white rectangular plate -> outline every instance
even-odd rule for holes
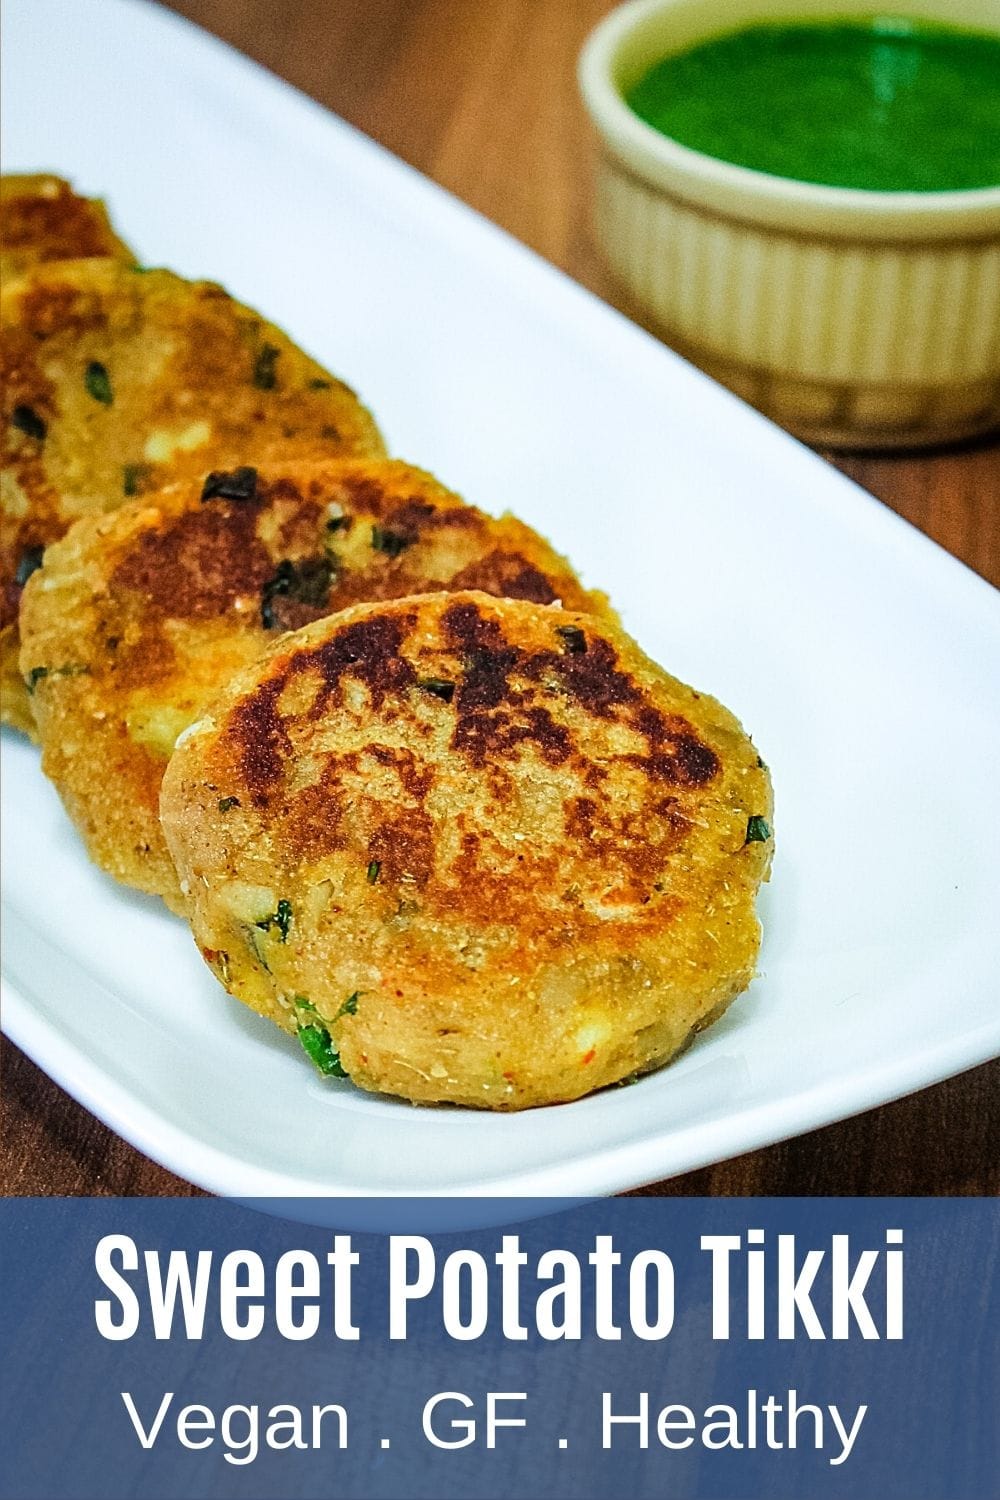
[[[216,278],[273,318],[365,395],[395,451],[428,467],[482,507],[514,510],[569,552],[589,582],[609,589],[633,635],[675,674],[723,698],[751,730],[774,774],[778,858],[761,906],[765,932],[760,975],[747,995],[677,1063],[634,1087],[512,1117],[411,1107],[313,1077],[295,1044],[221,994],[178,920],[107,881],[89,862],[26,742],[4,737],[4,1028],[52,1077],[139,1148],[193,1182],[229,1194],[605,1193],[693,1168],[859,1111],[985,1060],[1000,1049],[1000,762],[1000,607],[988,587],[795,442],[518,245],[327,113],[182,21],[134,0],[20,0],[6,4],[3,131],[8,169],[53,169],[109,199],[116,222],[147,262]]]

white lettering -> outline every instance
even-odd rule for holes
[[[177,1418],[177,1436],[181,1444],[187,1448],[194,1450],[204,1449],[212,1445],[216,1426],[214,1413],[207,1406],[196,1403],[181,1408]],[[203,1433],[205,1437],[195,1438],[191,1433]]]
[[[245,1466],[255,1461],[259,1450],[259,1406],[232,1405],[226,1407],[223,1413],[220,1430],[222,1439],[226,1446],[224,1460],[234,1466]],[[236,1417],[246,1419],[246,1434],[242,1438],[233,1430],[233,1422]]]
[[[187,1255],[181,1251],[172,1251],[168,1256],[166,1278],[161,1275],[159,1252],[145,1251],[144,1257],[154,1332],[157,1340],[167,1340],[171,1337],[175,1303],[180,1294],[186,1338],[190,1340],[201,1339],[203,1331],[212,1257],[211,1251],[198,1251],[197,1266],[193,1285]]]
[[[432,1243],[425,1236],[391,1236],[390,1243],[389,1285],[389,1337],[393,1340],[405,1340],[407,1336],[407,1306],[410,1301],[425,1298],[430,1292],[435,1282],[435,1258]],[[408,1277],[407,1270],[411,1255],[416,1260],[414,1279]]]
[[[439,1393],[429,1399],[423,1408],[422,1425],[425,1438],[436,1447],[446,1449],[455,1449],[467,1446],[475,1441],[476,1427],[475,1419],[451,1419],[449,1425],[452,1431],[457,1431],[463,1434],[460,1438],[450,1440],[439,1435],[432,1421],[439,1405],[445,1402],[456,1402],[467,1409],[473,1407],[473,1400],[463,1393],[450,1391]]]
[[[131,1338],[139,1327],[139,1305],[137,1297],[129,1284],[113,1265],[112,1257],[119,1256],[124,1270],[135,1271],[138,1266],[138,1253],[134,1240],[125,1235],[105,1235],[95,1247],[95,1268],[101,1281],[115,1295],[122,1312],[120,1321],[115,1321],[111,1302],[105,1298],[95,1302],[95,1320],[98,1331],[106,1340],[119,1341]]]
[[[858,1407],[853,1423],[849,1432],[845,1428],[838,1409],[837,1405],[830,1405],[828,1409],[843,1446],[839,1457],[829,1459],[832,1466],[839,1466],[849,1457],[868,1409],[867,1404],[863,1404]]]
[[[236,1250],[226,1254],[221,1263],[219,1275],[220,1321],[223,1332],[234,1341],[254,1340],[263,1331],[265,1315],[264,1309],[259,1300],[263,1297],[265,1288],[263,1260],[256,1252]],[[257,1305],[248,1308],[245,1317],[241,1317],[240,1303],[251,1298],[258,1299]]]
[[[636,1255],[631,1264],[629,1275],[629,1302],[631,1327],[636,1336],[644,1340],[659,1340],[668,1336],[673,1326],[675,1311],[675,1291],[673,1263],[668,1255],[659,1250],[647,1250]],[[648,1315],[648,1274],[652,1270],[656,1286],[655,1300],[656,1310],[654,1320],[650,1321]]]
[[[572,1252],[561,1250],[552,1250],[544,1253],[538,1261],[537,1275],[540,1280],[554,1280],[558,1272],[562,1272],[562,1280],[539,1294],[536,1305],[535,1320],[539,1335],[546,1340],[579,1340],[581,1336],[581,1270],[579,1262]]]
[[[346,1341],[358,1341],[361,1330],[352,1322],[352,1269],[360,1263],[360,1254],[352,1249],[351,1237],[347,1235],[334,1235],[334,1250],[328,1254],[327,1261],[334,1271],[334,1333],[337,1338]]]
[[[730,1255],[741,1248],[740,1236],[702,1236],[700,1240],[701,1249],[709,1252],[712,1258],[712,1336],[714,1340],[728,1340],[730,1335],[729,1303],[730,1299]]]
[[[825,1333],[810,1298],[810,1291],[823,1261],[825,1252],[814,1250],[808,1252],[797,1275],[795,1236],[790,1234],[778,1235],[778,1335],[780,1340],[794,1340],[796,1333],[796,1315],[800,1318],[810,1340],[825,1340]]]
[[[143,1448],[152,1449],[174,1397],[174,1392],[170,1391],[164,1394],[152,1426],[147,1433],[140,1419],[130,1392],[121,1392],[121,1397],[128,1413],[134,1429]]]
[[[479,1338],[486,1329],[489,1312],[489,1278],[486,1264],[480,1253],[470,1250],[456,1250],[445,1259],[442,1276],[442,1315],[444,1326],[450,1337],[458,1341],[467,1341]],[[467,1316],[463,1317],[462,1279],[468,1280],[468,1296],[463,1300]],[[468,1275],[463,1278],[463,1270]]]
[[[275,1268],[275,1321],[278,1332],[288,1341],[297,1341],[313,1338],[319,1329],[320,1311],[317,1300],[320,1289],[320,1273],[316,1258],[309,1252],[290,1250],[280,1255]],[[295,1304],[307,1298],[314,1299],[298,1311]]]
[[[648,1428],[649,1408],[648,1392],[640,1392],[639,1397],[639,1414],[614,1415],[612,1411],[612,1392],[602,1392],[602,1448],[607,1449],[612,1447],[613,1439],[612,1428],[616,1425],[626,1425],[633,1424],[639,1426],[639,1446],[643,1449],[648,1448],[649,1436]]]
[[[847,1340],[850,1333],[850,1317],[852,1313],[864,1340],[878,1340],[880,1336],[864,1297],[864,1291],[879,1257],[877,1251],[862,1252],[852,1275],[850,1265],[850,1240],[848,1235],[833,1235],[832,1240],[831,1273],[832,1277],[832,1337],[836,1340]]]
[[[613,1240],[611,1236],[600,1235],[595,1237],[595,1249],[588,1257],[589,1263],[595,1267],[595,1329],[599,1339],[611,1341],[621,1339],[621,1328],[614,1322],[613,1307],[614,1268],[621,1264],[621,1256],[613,1247]]]

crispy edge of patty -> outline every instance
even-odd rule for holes
[[[107,257],[133,264],[136,256],[113,228],[104,201],[79,195],[67,180],[51,174],[2,174],[0,178],[0,282],[15,279],[36,264],[59,260]]]
[[[671,678],[610,622],[472,593],[361,606],[287,636],[240,676],[178,747],[164,781],[160,812],[189,899],[196,942],[227,990],[292,1033],[318,1029],[358,1085],[420,1101],[509,1109],[572,1099],[665,1061],[727,1005],[752,979],[760,933],[753,900],[771,860],[769,773],[736,719],[718,703]],[[509,821],[501,799],[462,828],[471,799],[442,804],[426,775],[470,754],[482,785],[514,768],[527,749],[524,726],[538,737],[522,784],[560,777],[567,730],[574,796],[560,836],[531,851],[543,820]],[[413,663],[440,625],[454,634],[467,674],[447,702],[419,695],[419,669],[455,673],[455,659]],[[415,695],[420,704],[406,715],[438,714],[446,731],[420,759],[388,729]],[[577,886],[635,878],[632,892],[612,891],[608,922]],[[421,824],[432,873],[409,883],[392,860],[419,847]],[[553,676],[573,703],[553,724],[532,717],[547,705]],[[600,794],[578,796],[614,742],[613,778]],[[325,881],[341,916],[331,927],[309,905]],[[324,767],[321,754],[357,758],[357,734],[371,725],[361,765]],[[348,698],[364,689],[356,732],[336,727]],[[380,818],[357,848],[366,783]],[[438,845],[450,839],[453,873],[436,892]],[[336,852],[344,804],[352,808],[348,857]],[[464,969],[459,953],[485,947],[488,971]],[[417,799],[400,827],[389,813],[408,787]],[[486,852],[480,860],[465,858],[470,833]],[[588,727],[603,737],[600,752],[587,753]],[[528,850],[527,878],[510,854]],[[379,781],[381,763],[404,789]],[[650,799],[634,803],[636,774]],[[655,878],[657,861],[671,877],[661,889]]]
[[[265,465],[259,470],[221,473],[129,502],[110,515],[83,518],[46,551],[44,565],[27,581],[21,607],[21,666],[43,750],[43,769],[55,783],[95,862],[118,879],[180,906],[176,878],[159,823],[159,783],[177,735],[202,713],[235,671],[256,657],[280,632],[365,600],[469,586],[614,617],[605,595],[584,589],[568,563],[537,533],[510,515],[495,519],[465,502],[424,471],[397,460],[350,460]]]

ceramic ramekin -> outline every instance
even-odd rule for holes
[[[730,165],[679,145],[640,120],[625,104],[622,93],[658,59],[718,34],[759,22],[873,16],[874,0],[634,0],[611,13],[590,36],[580,59],[581,91],[600,138],[596,230],[614,272],[642,310],[672,345],[757,407],[811,442],[839,446],[898,447],[954,440],[1000,426],[1000,188],[931,194],[866,192],[801,183]],[[919,19],[1000,32],[1000,0],[900,0],[881,9]]]

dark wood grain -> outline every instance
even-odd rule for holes
[[[591,136],[574,84],[575,59],[587,31],[610,6],[603,0],[281,0],[173,0],[172,8],[208,28],[337,112],[538,251],[605,300],[629,311],[600,260],[589,227]],[[1000,1192],[1000,1063],[994,1063],[854,1119],[661,1185],[654,1191],[727,1194],[963,1194]],[[133,1150],[52,1084],[28,1059],[7,1043],[3,1051],[2,1162],[5,1193],[165,1194],[196,1191]],[[1000,583],[1000,446],[985,442],[948,452],[890,457],[838,455],[838,466],[995,585]]]

